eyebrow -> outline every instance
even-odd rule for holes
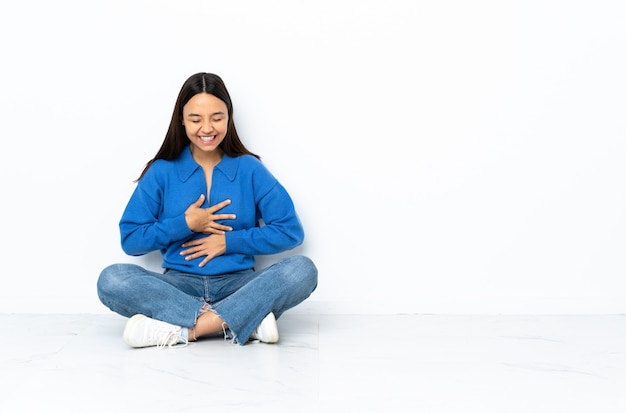
[[[191,113],[186,116],[190,117],[198,117],[202,116],[199,114]],[[225,113],[223,112],[215,112],[211,114],[211,116],[220,115],[225,115]]]

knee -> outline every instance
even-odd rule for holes
[[[297,283],[309,286],[312,292],[316,288],[318,280],[318,271],[316,266],[312,260],[308,257],[303,255],[295,255],[288,258],[291,268],[290,275],[295,278]]]
[[[119,264],[114,264],[108,266],[102,270],[98,278],[97,285],[99,290],[110,284],[116,277],[117,274],[119,274],[119,269],[118,271]]]
[[[97,290],[100,297],[101,297],[117,290],[124,284],[127,272],[125,270],[128,266],[128,264],[112,264],[103,269],[100,274],[97,281]]]

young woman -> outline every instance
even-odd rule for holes
[[[304,301],[317,287],[317,269],[310,259],[301,255],[291,255],[264,269],[255,269],[255,255],[280,253],[294,248],[303,242],[304,232],[288,192],[266,168],[258,155],[251,153],[240,140],[233,119],[233,106],[228,92],[221,78],[215,74],[197,73],[186,80],[179,93],[167,133],[159,151],[145,166],[119,223],[122,249],[129,255],[138,256],[157,250],[162,252],[164,273],[154,272],[133,264],[115,264],[103,269],[96,288],[101,302],[111,310],[129,318],[124,331],[124,341],[132,347],[167,346],[186,344],[206,335],[222,332],[236,343],[244,346],[250,339],[273,344],[280,339],[276,321],[285,311]]]

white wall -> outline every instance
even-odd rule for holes
[[[307,242],[297,250],[314,258],[320,270],[319,290],[297,311],[411,313],[614,313],[626,310],[626,188],[626,78],[626,7],[622,1],[371,1],[319,0],[307,2],[243,1],[38,0],[5,2],[0,6],[2,148],[0,158],[2,193],[0,212],[3,245],[0,284],[0,312],[108,312],[96,297],[95,282],[102,267],[120,261],[158,266],[158,255],[130,259],[120,250],[117,223],[139,173],[161,144],[179,87],[188,76],[201,70],[221,74],[232,94],[239,133],[291,192],[307,231]]]

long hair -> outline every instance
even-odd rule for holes
[[[186,80],[181,89],[177,98],[170,123],[164,140],[156,155],[147,163],[137,181],[141,179],[152,164],[158,159],[171,160],[177,158],[189,142],[183,123],[183,108],[192,97],[200,93],[208,93],[223,101],[226,105],[228,114],[227,132],[220,146],[223,152],[229,156],[235,157],[247,154],[261,158],[247,149],[240,139],[236,130],[233,118],[233,106],[230,96],[222,79],[218,75],[201,72],[193,75]]]

